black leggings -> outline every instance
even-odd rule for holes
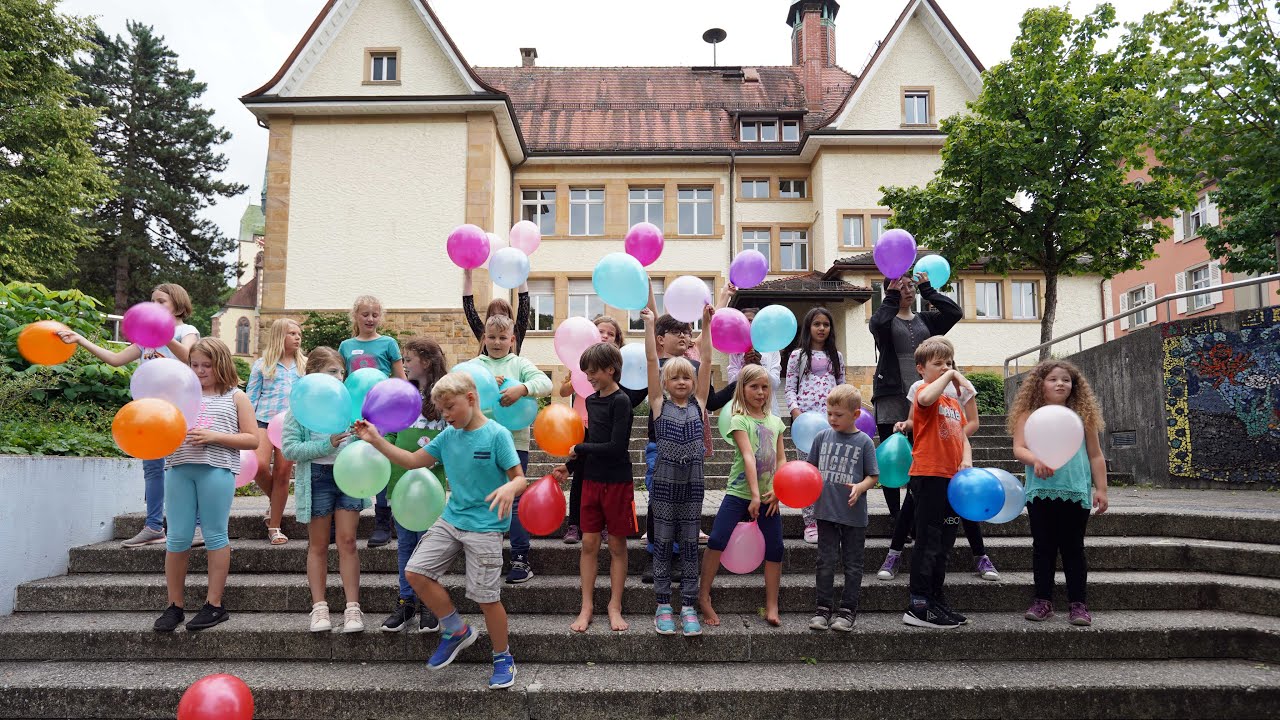
[[[1086,602],[1087,563],[1084,548],[1084,540],[1090,510],[1077,503],[1064,500],[1036,498],[1027,504],[1033,543],[1033,574],[1036,599],[1052,601],[1057,558],[1061,554],[1069,602]]]
[[[947,559],[954,544],[960,518],[955,514],[948,501],[947,490],[948,478],[919,476],[911,476],[910,489],[915,498],[916,523],[919,537],[912,563],[910,578],[910,592],[912,601],[927,600],[936,603],[944,603],[943,589],[946,573]]]
[[[902,506],[902,510],[898,515],[893,532],[890,549],[899,552],[905,547],[906,537],[911,534],[914,524],[915,501],[912,493],[909,489]],[[961,525],[970,546],[973,556],[977,558],[986,555],[985,546],[979,523],[961,518]]]
[[[901,489],[897,488],[881,487],[891,518],[898,518],[901,508]],[[881,442],[887,439],[893,432],[893,423],[877,424],[877,433]]]

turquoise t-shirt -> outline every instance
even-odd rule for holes
[[[735,449],[735,455],[725,493],[746,500],[751,500],[751,491],[745,475],[745,463],[742,454],[736,451],[736,442],[732,441],[734,431],[746,431],[755,458],[759,491],[762,497],[772,490],[773,475],[779,464],[777,456],[777,439],[787,428],[780,418],[769,413],[764,419],[753,418],[745,414],[737,414],[732,416],[730,427],[730,437]]]
[[[490,502],[485,497],[509,481],[506,472],[513,467],[520,467],[520,461],[509,431],[495,421],[489,421],[472,432],[449,427],[436,436],[425,448],[426,452],[443,463],[449,469],[450,493],[442,518],[448,523],[461,530],[475,532],[507,532],[510,525],[510,514],[499,520],[496,512],[489,509]]]
[[[1087,442],[1084,442],[1073,457],[1064,465],[1056,470],[1052,477],[1044,479],[1037,477],[1032,466],[1025,466],[1025,489],[1028,502],[1037,499],[1057,499],[1079,504],[1087,509],[1092,507],[1093,492],[1092,479],[1092,471],[1087,449]]]
[[[351,338],[343,341],[338,349],[346,364],[348,375],[359,369],[374,366],[390,376],[394,362],[401,360],[402,356],[398,343],[392,338],[380,335],[376,338],[368,341]]]

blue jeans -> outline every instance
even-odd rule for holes
[[[165,459],[143,460],[144,486],[144,494],[147,514],[145,524],[147,528],[159,531],[164,530],[164,507]]]
[[[375,495],[375,509],[382,509],[389,508],[388,496],[385,488]]]
[[[396,520],[393,511],[392,518],[396,533],[398,561],[399,585],[399,597],[407,601],[411,601],[416,596],[406,578],[405,568],[419,541],[426,531],[417,532],[406,529]]]
[[[528,556],[530,550],[531,538],[529,533],[522,525],[519,520],[518,511],[520,497],[516,496],[511,509],[510,534],[510,543],[512,555]],[[529,452],[525,450],[517,450],[523,472],[527,472],[529,460]]]

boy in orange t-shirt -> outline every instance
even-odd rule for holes
[[[912,464],[910,470],[910,488],[916,503],[915,523],[917,539],[910,580],[910,603],[903,616],[904,624],[929,628],[952,628],[967,622],[966,618],[951,610],[945,602],[943,594],[947,559],[954,544],[960,520],[948,502],[947,492],[950,479],[961,467],[971,465],[971,452],[964,429],[964,413],[958,401],[943,394],[948,384],[954,384],[959,394],[963,376],[949,365],[953,362],[953,348],[943,337],[936,336],[927,339],[916,348],[914,357],[917,368],[925,383],[917,392],[913,409],[915,426]]]

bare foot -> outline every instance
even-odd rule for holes
[[[571,630],[575,632],[581,633],[585,633],[592,621],[594,611],[590,608],[583,608],[571,626]]]
[[[781,625],[780,617],[777,608],[770,609],[766,609],[764,617],[767,623],[768,623],[772,626],[777,627]]]
[[[619,632],[628,630],[629,625],[625,620],[622,615],[621,609],[610,605],[608,611],[611,629]]]
[[[714,609],[708,595],[699,595],[699,607],[703,615],[703,624],[710,626],[720,626],[720,620],[718,615]]]

